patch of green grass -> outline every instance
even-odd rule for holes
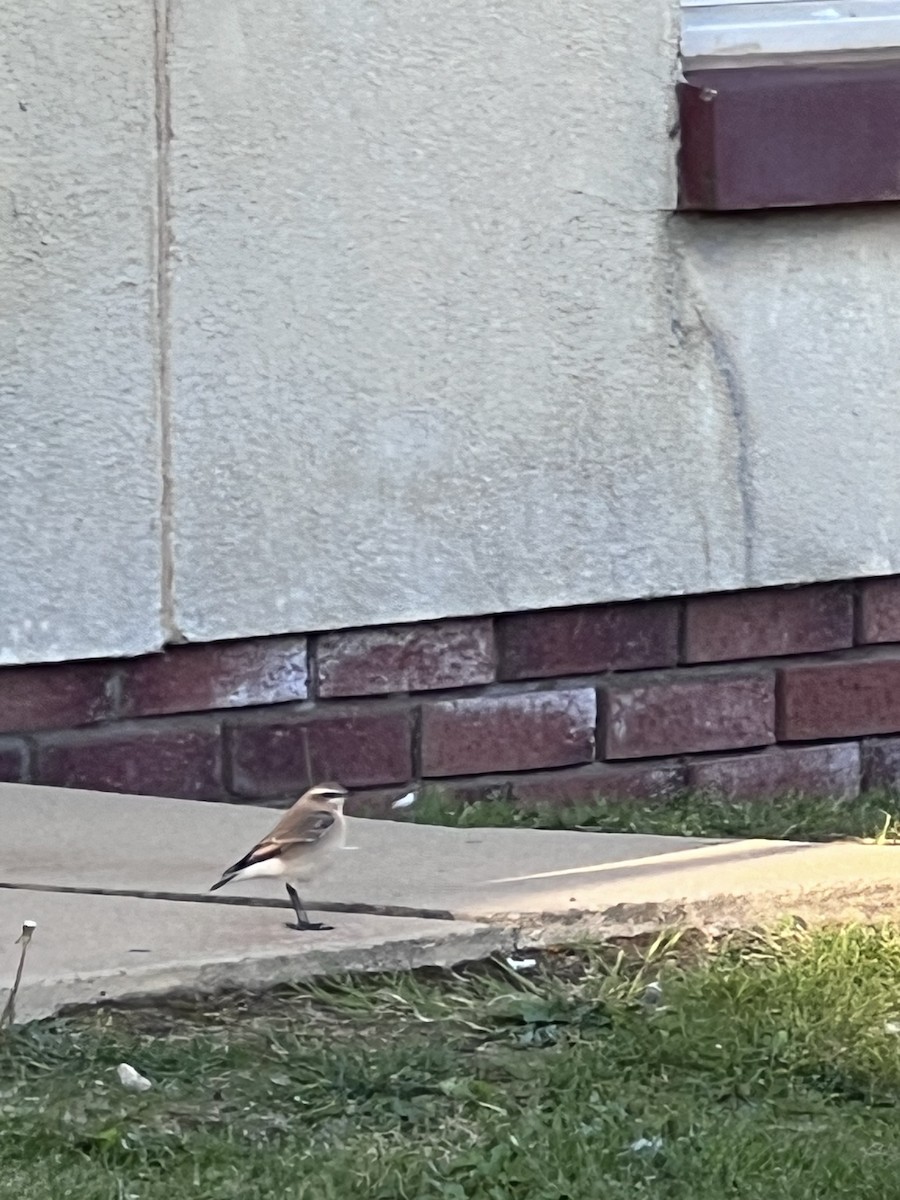
[[[889,927],[809,931],[791,926],[774,934],[738,936],[711,950],[701,943],[660,939],[644,953],[604,946],[545,955],[529,975],[497,965],[462,972],[351,980],[197,1007],[101,1013],[13,1030],[0,1040],[0,1197],[12,1200],[352,1200],[635,1200],[835,1200],[849,1196],[896,1200],[900,1165],[900,1008],[900,933]],[[121,1089],[114,1068],[125,1060],[153,1080],[153,1090],[139,1095]],[[660,980],[661,1003],[645,1003],[646,985]]]
[[[665,800],[645,802],[630,800],[600,799],[592,803],[564,807],[538,804],[524,806],[513,797],[499,795],[467,804],[439,788],[425,789],[404,817],[417,823],[466,827],[485,826],[554,829],[590,828],[602,832],[648,833],[695,837],[767,838],[806,841],[831,840],[842,837],[881,841],[900,841],[900,826],[894,814],[899,811],[896,796],[872,793],[849,801],[790,795],[773,801],[735,801],[700,793],[687,793]]]

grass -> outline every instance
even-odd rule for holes
[[[900,933],[891,928],[785,929],[772,934],[735,937],[711,950],[698,942],[661,939],[642,952],[598,946],[546,955],[528,975],[498,965],[464,972],[356,980],[195,1007],[101,1013],[11,1030],[0,1039],[0,1197],[18,1200],[430,1200],[726,1200],[896,1199],[900,1162]],[[137,1095],[119,1086],[115,1068],[124,1060],[153,1080],[153,1090]],[[663,1000],[652,1007],[644,999],[648,982],[660,980]]]
[[[700,793],[685,793],[669,799],[646,802],[609,799],[567,807],[544,805],[527,806],[502,795],[466,804],[437,788],[425,789],[404,817],[417,823],[467,827],[492,826],[555,829],[591,828],[601,832],[652,833],[696,837],[768,838],[819,842],[842,837],[889,842],[900,841],[896,796],[871,793],[849,801],[790,795],[773,801],[734,801]]]

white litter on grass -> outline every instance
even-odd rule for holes
[[[151,1089],[152,1085],[151,1081],[142,1075],[127,1063],[120,1063],[117,1068],[117,1074],[120,1082],[126,1090],[137,1092],[145,1092]]]
[[[884,1027],[884,1032],[891,1035],[896,1035],[900,1034],[900,1022],[894,1021],[886,1021]]]
[[[658,1005],[662,998],[662,989],[659,981],[653,981],[646,986],[642,997],[642,1001],[645,1005],[653,1007]]]
[[[415,803],[416,797],[416,792],[411,792],[393,802],[392,809],[404,809],[410,807]]]
[[[658,1136],[651,1138],[642,1137],[637,1139],[631,1144],[630,1149],[632,1152],[639,1153],[649,1152],[654,1153],[662,1149],[663,1145],[663,1139]]]
[[[533,969],[537,964],[537,960],[532,958],[524,958],[506,957],[506,964],[514,971],[521,972]]]

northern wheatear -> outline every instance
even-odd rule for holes
[[[300,930],[329,930],[331,926],[310,921],[293,883],[309,882],[326,864],[332,853],[344,847],[346,824],[342,808],[348,791],[338,784],[322,783],[312,787],[300,797],[269,834],[253,847],[244,857],[227,869],[210,890],[216,890],[230,882],[262,877],[283,878],[298,923],[288,927]]]

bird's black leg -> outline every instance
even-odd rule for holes
[[[296,889],[291,884],[286,884],[286,889],[296,917],[296,924],[289,924],[288,927],[299,931],[321,931],[333,929],[328,924],[310,922]]]

